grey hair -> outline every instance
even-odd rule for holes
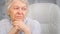
[[[5,0],[5,11],[9,10],[10,6],[11,8],[11,3],[15,0]],[[19,0],[27,4],[29,4],[27,0]],[[5,14],[6,18],[10,19],[10,16],[6,13],[8,12],[5,12],[6,16]],[[27,9],[27,11],[28,11],[28,10]]]
[[[15,0],[6,0],[5,5],[7,10],[8,9],[11,7],[11,3]],[[24,3],[28,4],[28,1],[26,0],[19,0],[22,1]]]

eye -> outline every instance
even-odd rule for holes
[[[26,7],[22,7],[22,10],[27,10],[27,8]]]
[[[20,8],[18,7],[13,8],[17,10]]]

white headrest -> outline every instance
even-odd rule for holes
[[[28,7],[29,9],[29,17],[30,17],[37,20],[42,23],[48,23],[51,19],[53,22],[54,18],[55,18],[56,18],[57,14],[56,16],[57,12],[58,10],[59,12],[59,7],[57,5],[50,3],[35,3],[37,4],[33,4]],[[54,17],[54,16],[55,16],[56,17]]]

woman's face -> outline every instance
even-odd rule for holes
[[[27,6],[26,4],[18,0],[17,0],[13,2],[8,12],[9,12],[9,14],[12,20],[24,20],[25,16],[26,16]]]

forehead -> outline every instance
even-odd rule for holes
[[[18,0],[14,0],[12,3],[12,6],[27,6],[27,4],[22,1]]]

